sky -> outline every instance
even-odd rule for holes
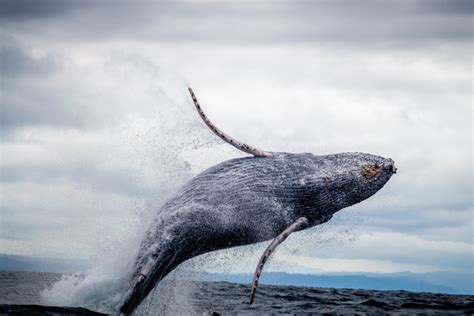
[[[205,112],[221,129],[236,138],[266,150],[320,154],[343,152],[366,152],[394,159],[398,171],[380,192],[362,203],[341,211],[328,223],[291,236],[277,251],[265,269],[298,273],[352,272],[390,273],[404,271],[421,272],[444,271],[473,273],[474,251],[473,245],[472,72],[472,23],[473,5],[471,1],[228,1],[164,1],[160,2],[120,1],[0,1],[1,186],[0,253],[92,261],[136,244],[159,205],[196,174],[225,159],[246,156],[216,138],[200,120],[186,91],[188,83],[193,88]],[[204,270],[233,273],[252,272],[266,244],[208,254],[197,260]]]

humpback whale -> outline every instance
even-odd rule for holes
[[[360,202],[379,191],[396,171],[393,160],[366,153],[342,153],[327,155],[314,155],[310,153],[298,153],[272,152],[261,150],[237,140],[218,129],[203,112],[192,89],[188,88],[190,95],[199,114],[209,128],[225,142],[253,156],[224,161],[195,176],[158,210],[141,244],[132,273],[129,287],[119,307],[120,314],[131,314],[156,285],[180,264],[193,257],[215,250],[273,240],[261,257],[256,269],[251,290],[250,304],[254,299],[259,277],[265,263],[275,248],[293,232],[315,226],[328,221],[337,211]]]

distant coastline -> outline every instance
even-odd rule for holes
[[[388,291],[393,290],[401,290],[413,292],[420,292],[439,293],[461,295],[473,295],[474,293],[470,275],[447,272],[419,273],[405,272],[385,274],[361,273],[321,274],[320,275],[306,274],[293,274],[281,272],[267,272],[262,274],[260,281],[262,284],[281,285],[288,285],[310,287],[345,289],[359,289]],[[204,279],[208,281],[223,281],[246,284],[252,280],[252,274],[208,274]]]
[[[384,274],[368,273],[355,273],[351,272],[341,273],[311,274],[294,274],[279,272],[264,272],[261,278],[261,284],[333,288],[344,288],[378,290],[402,290],[416,292],[423,292],[474,295],[472,280],[472,275],[465,273],[443,272],[421,273],[404,272]],[[19,271],[65,273],[86,273],[88,265],[62,259],[50,258],[41,258],[4,254],[0,254],[0,271]],[[229,274],[209,273],[197,271],[194,275],[201,280],[217,282],[222,281],[234,283],[249,284],[252,279],[252,274]]]

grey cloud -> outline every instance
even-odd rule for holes
[[[462,14],[469,15],[473,13],[474,9],[474,3],[469,0],[457,0],[453,1],[435,0],[431,1],[427,0],[426,1],[414,2],[418,10],[428,12],[434,12],[446,14]]]
[[[80,125],[80,115],[75,109],[68,106],[67,96],[57,89],[49,89],[50,81],[61,71],[61,61],[50,52],[39,57],[34,56],[31,49],[20,44],[11,36],[2,36],[2,45],[0,49],[0,59],[2,75],[2,101],[0,105],[1,121],[0,131],[4,137],[8,135],[12,129],[20,126],[43,125],[48,124],[60,126]]]
[[[461,232],[465,229],[469,227],[473,211],[468,208],[456,210],[450,209],[439,211],[435,209],[427,209],[423,210],[415,207],[411,209],[391,210],[388,211],[384,209],[369,211],[363,215],[366,220],[365,227],[378,230],[405,233],[422,236],[429,238],[450,238],[447,236],[438,236],[432,234],[438,230],[440,231],[448,229],[458,233],[459,238],[456,240],[462,240],[469,243],[472,243],[472,236],[467,237]]]
[[[26,19],[45,18],[49,18],[66,14],[79,5],[81,1],[70,1],[48,0],[43,0],[39,1],[33,0],[2,0],[2,3],[0,7],[0,19]]]
[[[26,127],[55,127],[59,129],[66,129],[70,128],[80,130],[91,129],[99,129],[105,126],[114,125],[116,118],[120,116],[120,107],[116,104],[102,104],[103,100],[100,89],[83,78],[84,74],[80,67],[70,62],[67,57],[52,53],[49,49],[36,58],[32,46],[20,43],[12,36],[4,36],[0,53],[0,59],[2,71],[2,98],[0,106],[0,132],[4,139],[14,138],[17,130]]]
[[[467,252],[450,254],[448,249],[443,250],[439,249],[434,250],[430,249],[424,249],[421,247],[415,247],[411,245],[401,245],[399,246],[387,245],[387,241],[381,238],[379,244],[374,244],[368,245],[356,242],[349,246],[335,247],[331,250],[325,250],[317,252],[307,252],[315,257],[324,258],[366,259],[373,260],[387,260],[395,262],[408,264],[435,265],[443,267],[446,269],[461,269],[465,271],[471,268],[470,258],[473,256],[472,252]]]
[[[3,80],[9,80],[13,77],[22,76],[31,76],[52,73],[60,69],[60,64],[51,54],[35,58],[32,54],[31,51],[19,44],[12,36],[5,35],[0,37],[2,43],[0,49],[0,68],[4,77]]]
[[[369,226],[361,225],[353,235],[347,234],[344,230],[356,229],[347,222],[343,228],[337,228],[336,220],[323,225],[327,227],[314,228],[287,242],[287,252],[294,251],[298,254],[304,254],[320,258],[335,258],[381,260],[387,260],[395,262],[410,264],[435,265],[442,266],[446,268],[457,268],[467,270],[471,267],[470,257],[474,254],[470,241],[445,242],[441,235],[436,238],[428,238],[420,236],[420,232],[408,233],[395,229],[391,231],[381,231],[380,228],[373,229]],[[303,243],[305,247],[298,247]]]
[[[127,169],[126,167],[109,170],[104,170],[104,166],[96,166],[94,161],[77,161],[70,165],[62,164],[29,165],[19,164],[3,164],[0,179],[4,187],[13,184],[29,183],[41,186],[49,186],[53,187],[62,181],[73,182],[79,187],[92,188],[99,193],[120,195],[124,197],[134,197],[148,198],[158,195],[166,191],[155,183],[144,183],[139,174],[135,173],[133,168]],[[189,178],[188,168],[185,162],[179,160],[176,164],[174,173],[176,177],[185,178]],[[57,146],[54,150],[61,151],[61,147]],[[160,170],[154,170],[158,173],[165,173]]]
[[[57,231],[61,229],[65,221],[63,216],[62,221],[58,220],[62,216],[58,215],[52,220],[48,215],[48,209],[45,210],[40,207],[33,208],[28,210],[15,208],[2,207],[2,220],[0,223],[0,238],[13,240],[32,239],[40,237],[45,231]],[[21,216],[21,221],[17,221],[19,216]],[[21,211],[21,215],[17,214]]]
[[[451,1],[447,4],[441,1],[359,2],[355,1],[321,2],[292,2],[286,1],[267,3],[254,3],[250,5],[243,3],[189,2],[139,2],[129,3],[123,2],[73,3],[54,2],[47,2],[51,8],[51,16],[45,20],[20,21],[12,18],[5,23],[9,30],[29,34],[31,29],[44,29],[46,34],[50,37],[67,41],[72,39],[95,40],[124,38],[124,37],[149,41],[218,43],[223,44],[243,44],[297,42],[304,43],[319,42],[323,43],[336,42],[343,46],[359,47],[363,45],[380,46],[393,45],[418,45],[425,41],[439,41],[455,38],[469,41],[473,35],[470,25],[473,7],[464,1]],[[13,9],[9,11],[23,12],[25,16],[38,14],[26,9],[30,6],[23,3],[22,10]]]
[[[44,126],[71,127],[80,128],[84,126],[87,118],[79,111],[80,107],[74,101],[71,105],[72,100],[61,93],[61,91],[50,91],[40,84],[39,87],[33,87],[35,83],[17,83],[14,88],[7,90],[2,100],[1,113],[1,123],[2,121],[1,131],[4,136],[10,135],[17,128],[29,126]]]

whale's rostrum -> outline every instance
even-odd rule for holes
[[[255,156],[225,161],[206,170],[194,177],[157,211],[155,218],[148,229],[137,256],[129,288],[119,308],[122,314],[131,314],[156,285],[181,263],[191,258],[211,251],[275,239],[265,251],[256,269],[251,295],[252,302],[263,265],[274,250],[290,233],[318,225],[329,220],[335,212],[364,200],[379,191],[396,171],[393,160],[364,153],[343,153],[319,156],[308,153],[267,152],[245,144],[223,133],[206,117],[198,103],[193,91],[189,89],[193,101],[201,117],[214,133],[237,148]]]

